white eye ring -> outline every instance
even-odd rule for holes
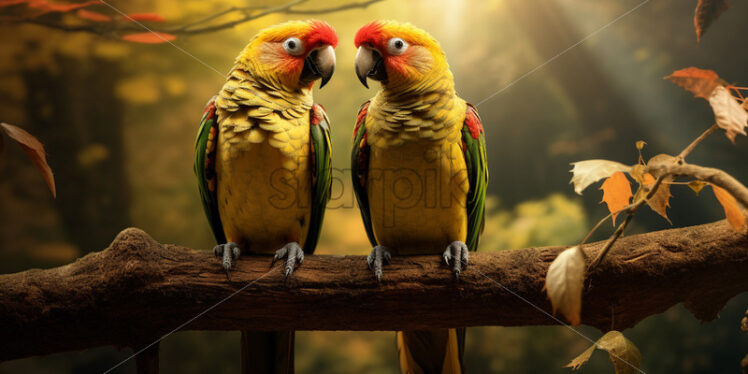
[[[283,42],[283,46],[286,52],[293,56],[297,56],[302,54],[304,50],[302,41],[300,39],[293,37],[287,39]]]
[[[392,55],[399,55],[405,52],[408,47],[408,43],[403,40],[403,39],[395,37],[396,38],[391,38],[388,42],[388,53]]]

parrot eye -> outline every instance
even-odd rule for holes
[[[293,56],[297,56],[303,54],[303,47],[302,42],[300,39],[293,37],[287,39],[283,42],[283,46],[286,52]]]
[[[405,51],[408,47],[408,46],[407,42],[406,42],[400,38],[393,38],[388,41],[388,52],[392,55],[399,55],[405,52]]]

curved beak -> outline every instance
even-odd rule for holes
[[[334,72],[336,61],[335,53],[332,47],[328,45],[314,50],[306,57],[300,80],[310,82],[317,79],[321,79],[320,88],[324,87],[331,78]]]
[[[355,67],[356,73],[361,83],[368,89],[367,78],[368,78],[385,83],[387,82],[387,75],[382,55],[378,51],[367,46],[361,46],[358,50],[355,59]]]

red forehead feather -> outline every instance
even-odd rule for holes
[[[338,39],[335,29],[324,21],[313,21],[311,24],[311,29],[306,38],[306,43],[313,48],[326,44],[331,45],[334,49],[337,45]]]
[[[354,42],[357,48],[363,44],[367,44],[373,46],[377,46],[381,44],[382,40],[382,29],[383,25],[381,21],[373,21],[361,27],[358,31],[355,37]]]

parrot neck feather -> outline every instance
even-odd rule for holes
[[[366,126],[369,143],[377,143],[389,146],[400,144],[412,140],[442,141],[453,137],[459,133],[466,109],[466,103],[455,94],[452,74],[447,70],[441,74],[428,77],[419,84],[399,90],[395,90],[391,87],[383,87],[372,100],[368,110]]]

